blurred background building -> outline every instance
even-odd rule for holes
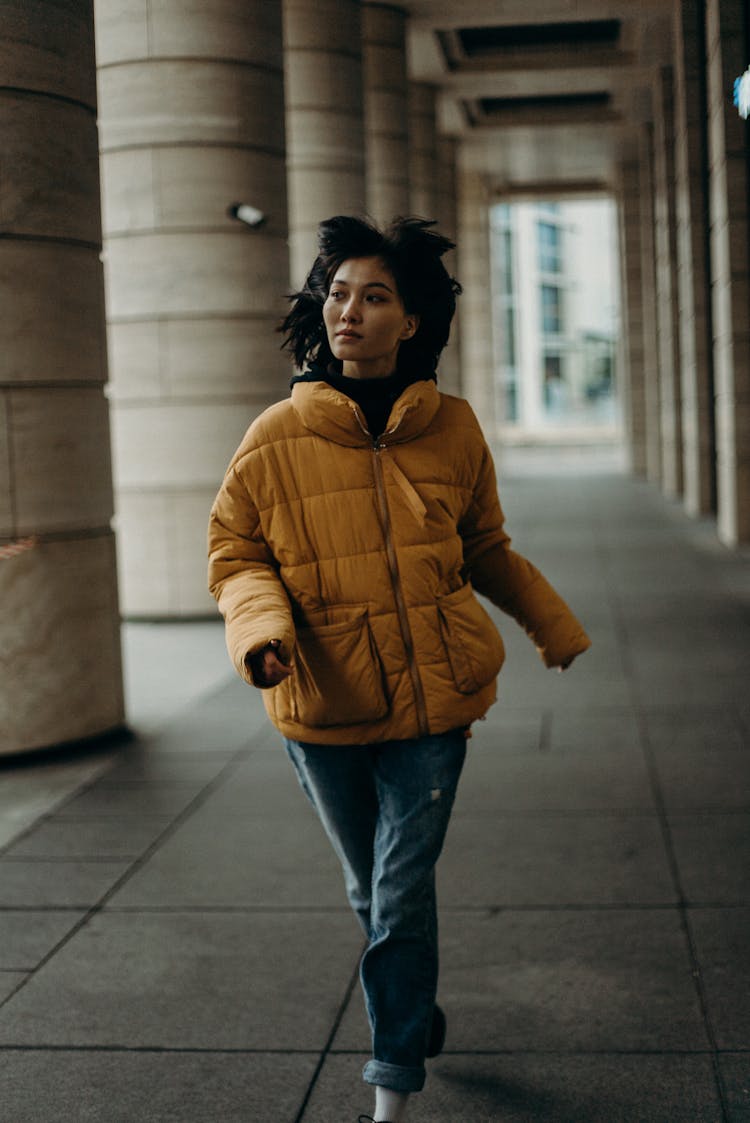
[[[286,392],[290,370],[274,331],[289,290],[300,283],[314,255],[316,223],[332,213],[367,211],[381,221],[409,211],[433,218],[458,241],[450,266],[464,286],[460,315],[441,370],[442,387],[470,399],[492,440],[588,429],[624,434],[629,470],[650,480],[694,515],[713,518],[718,537],[730,547],[750,540],[750,279],[748,126],[732,103],[732,86],[750,62],[750,18],[745,0],[484,0],[387,4],[340,0],[65,0],[6,0],[0,25],[0,283],[2,290],[0,382],[0,753],[11,753],[94,736],[123,723],[119,618],[194,619],[215,611],[205,589],[205,517],[228,460],[252,417]]]

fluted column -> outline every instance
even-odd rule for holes
[[[0,134],[2,141],[0,196],[3,235],[0,246],[0,546],[0,755],[91,737],[120,725],[124,721],[114,543],[110,522],[113,511],[107,403],[103,393],[106,371],[101,245],[92,0],[72,0],[63,7],[29,0],[8,0],[0,27]]]
[[[460,227],[458,240],[460,276],[464,289],[461,299],[461,356],[462,390],[477,414],[489,441],[495,438],[494,376],[490,268],[489,213],[489,192],[483,176],[459,159],[458,222]]]
[[[107,290],[120,563],[124,612],[131,616],[187,616],[216,612],[205,586],[205,532],[207,513],[229,458],[253,416],[286,392],[286,369],[275,330],[289,286],[285,186],[281,14],[277,4],[251,0],[240,8],[234,0],[217,0],[202,7],[173,0],[147,5],[141,0],[96,0]],[[227,214],[233,203],[250,203],[266,215],[265,224],[252,230]]]
[[[436,91],[434,86],[426,83],[411,82],[409,88],[409,142],[410,208],[413,214],[430,219],[435,218],[438,206],[437,167]]]
[[[364,3],[362,11],[365,142],[366,146],[367,210],[379,223],[386,223],[397,216],[407,215],[409,208],[408,88],[406,56],[406,13],[390,4]]]
[[[625,355],[623,387],[625,425],[628,439],[628,454],[632,471],[638,475],[646,475],[646,393],[644,363],[644,303],[642,237],[643,221],[640,204],[640,169],[637,162],[629,162],[621,165],[619,188],[621,287],[624,314],[622,332]]]
[[[682,428],[679,314],[676,286],[677,241],[676,230],[673,78],[671,67],[660,68],[654,83],[654,185],[657,314],[659,349],[659,389],[661,428],[661,484],[666,495],[675,496],[682,494],[683,479],[682,464]]]
[[[457,175],[456,171],[457,143],[453,137],[437,137],[437,175],[436,182],[437,200],[436,215],[439,231],[455,242],[457,238]],[[462,300],[459,296],[457,303],[457,310],[451,325],[449,341],[443,352],[439,365],[440,387],[444,392],[461,395],[460,348],[460,323]],[[460,271],[457,250],[452,250],[443,259],[446,268],[451,275],[458,275]]]
[[[677,291],[679,308],[683,450],[684,498],[686,510],[692,515],[704,515],[715,509],[715,453],[710,298],[710,265],[708,249],[708,224],[705,62],[705,31],[703,23],[703,0],[674,0],[675,39],[675,159],[677,246]]]
[[[319,220],[338,214],[362,214],[366,209],[362,59],[360,6],[357,0],[318,0],[314,5],[305,0],[283,0],[285,85],[287,136],[287,179],[289,199],[289,245],[293,285],[301,284],[316,254],[316,233]]]
[[[750,15],[743,0],[707,0],[708,117],[709,121],[710,223],[717,462],[717,508],[719,537],[729,544],[750,542],[750,246],[748,201],[750,197],[750,155],[748,149],[748,125],[739,116],[728,95],[734,78],[743,72],[748,62],[745,45],[748,41]]]

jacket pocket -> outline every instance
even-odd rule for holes
[[[380,661],[372,638],[366,608],[344,621],[298,629],[293,675],[278,687],[280,694],[276,712],[278,717],[312,727],[347,725],[376,721],[386,716],[389,707],[384,688]]]
[[[469,583],[460,589],[438,599],[437,607],[440,629],[457,689],[462,693],[473,694],[492,681],[501,669],[505,656],[502,638],[489,616],[477,599]]]

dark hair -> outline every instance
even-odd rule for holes
[[[427,376],[435,371],[440,354],[448,340],[451,321],[461,287],[447,272],[440,258],[455,244],[432,229],[434,222],[415,217],[398,217],[383,231],[367,219],[351,216],[335,216],[320,223],[318,236],[319,252],[301,290],[290,295],[292,306],[278,330],[285,333],[283,347],[291,351],[299,368],[309,361],[326,367],[333,359],[323,321],[323,307],[335,272],[344,261],[354,258],[378,257],[392,273],[407,313],[418,314],[420,321],[416,333],[399,346],[398,369],[424,370]]]

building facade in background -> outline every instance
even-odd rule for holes
[[[499,434],[507,439],[529,439],[555,436],[571,440],[618,438],[621,432],[616,363],[619,311],[615,206],[609,199],[571,201],[496,203],[490,211],[496,410]]]

